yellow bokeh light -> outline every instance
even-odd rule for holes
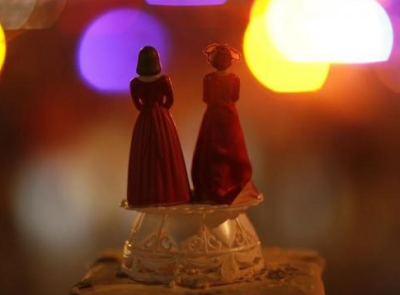
[[[250,22],[246,31],[243,44],[245,59],[249,68],[258,81],[266,87],[276,92],[283,92],[287,93],[296,92],[308,92],[315,91],[321,88],[325,82],[331,66],[327,63],[297,63],[289,61],[274,47],[269,33],[265,25],[265,19],[270,0],[257,0],[253,6],[250,17]]]
[[[6,41],[4,32],[0,23],[0,72],[2,68],[4,63],[6,52]]]
[[[374,0],[271,0],[265,20],[265,24],[275,46],[287,59],[297,62],[359,63],[386,61],[390,55],[393,43],[393,30],[387,14],[380,4]]]

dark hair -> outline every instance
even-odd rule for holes
[[[144,46],[140,51],[138,57],[138,61],[136,71],[138,75],[145,76],[151,76],[156,75],[160,73],[162,68],[158,52],[157,51],[154,47],[148,46]]]
[[[209,60],[211,65],[218,70],[222,71],[228,68],[232,65],[232,58],[230,50],[223,46],[218,46],[212,55]]]

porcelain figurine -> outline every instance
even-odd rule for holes
[[[172,115],[169,111],[174,102],[173,91],[169,77],[161,74],[161,63],[157,50],[150,46],[143,47],[139,54],[137,68],[138,77],[134,78],[130,83],[131,95],[135,106],[140,112],[134,128],[131,146],[129,164],[127,198],[128,206],[134,208],[154,206],[168,206],[190,202],[190,190],[186,168],[180,142]]]
[[[244,137],[235,103],[239,100],[240,78],[235,74],[228,71],[233,61],[240,61],[241,55],[237,50],[226,44],[211,44],[203,51],[210,65],[215,68],[214,72],[208,74],[204,77],[203,90],[203,100],[208,106],[203,118],[194,154],[191,174],[194,187],[194,202],[200,203],[231,204],[243,190],[245,186],[251,183],[252,167],[249,159]],[[257,192],[254,196],[258,196]]]

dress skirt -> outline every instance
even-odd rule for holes
[[[141,111],[136,122],[133,133],[129,163],[128,180],[128,204],[132,207],[161,206],[165,206],[185,203],[190,201],[190,189],[183,155],[179,139],[174,121],[168,109],[162,106],[156,104],[152,106],[144,107]]]
[[[192,169],[192,178],[194,186],[194,201],[204,203],[231,204],[244,187],[250,181],[252,170],[250,160],[249,160],[244,138],[237,111],[233,102],[225,104],[209,104],[209,105],[204,115],[194,155]]]

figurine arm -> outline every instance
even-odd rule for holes
[[[232,97],[232,101],[235,102],[239,100],[240,88],[240,78],[237,76],[236,75],[234,82],[233,93]]]
[[[140,111],[142,110],[143,106],[143,105],[140,100],[140,99],[137,94],[137,92],[134,86],[134,82],[132,81],[131,80],[130,86],[131,96],[134,104],[136,108]]]
[[[165,96],[166,100],[164,104],[164,107],[168,109],[170,109],[172,106],[174,102],[173,92],[171,80],[167,77],[166,78],[166,85]]]

